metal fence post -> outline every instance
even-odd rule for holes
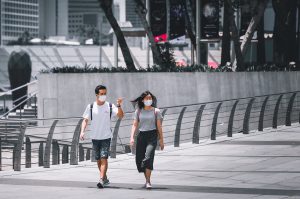
[[[27,168],[31,168],[31,145],[30,138],[28,137],[26,137],[26,149],[25,147],[26,153],[25,151],[26,156],[25,160],[26,164],[25,163],[26,167]]]
[[[291,119],[293,108],[294,101],[297,93],[293,93],[293,94],[290,99],[287,109],[286,116],[286,126],[291,126]]]
[[[25,123],[25,124],[21,126],[20,130],[20,134],[18,140],[18,141],[14,148],[14,157],[13,166],[15,171],[21,171],[21,156],[22,150],[24,139],[26,127],[27,127],[28,123]]]
[[[283,96],[283,93],[282,96],[281,94],[277,100],[276,105],[274,111],[273,118],[273,122],[272,127],[276,129],[277,127],[278,116],[279,106],[281,102],[281,100]]]
[[[52,125],[49,131],[46,143],[44,156],[43,160],[45,161],[43,162],[44,168],[50,168],[50,159],[51,147],[53,135],[55,129],[56,123],[57,125],[58,120],[54,120]]]
[[[211,132],[211,140],[216,140],[216,130],[218,117],[219,113],[222,103],[221,101],[218,105],[214,114],[212,125]]]
[[[79,141],[81,124],[83,120],[84,119],[80,119],[78,122],[76,127],[74,133],[72,141],[71,149],[70,154],[70,164],[73,165],[78,165],[78,155]]]
[[[267,96],[264,101],[262,105],[259,118],[258,131],[263,131],[264,125],[263,126],[264,122],[264,117],[266,105],[269,98],[269,96]]]
[[[62,151],[62,164],[70,163],[69,162],[69,149],[68,145],[64,145]]]
[[[233,133],[233,127],[234,119],[236,108],[239,102],[239,100],[236,100],[231,110],[231,111],[228,124],[228,130],[227,135],[228,137],[232,137]]]
[[[180,143],[180,137],[181,125],[184,113],[187,107],[183,107],[178,118],[178,119],[175,132],[174,143],[174,147],[179,147]]]
[[[44,146],[43,142],[40,142],[39,149],[39,155],[38,160],[39,158],[38,162],[39,166],[43,166],[44,164]]]
[[[252,106],[255,100],[255,98],[251,98],[247,106],[244,118],[243,127],[243,134],[249,134],[249,126],[250,116],[252,108]]]
[[[192,143],[195,144],[199,144],[199,140],[200,126],[202,116],[204,109],[206,105],[204,104],[205,105],[201,105],[197,113],[195,120],[193,132]]]
[[[111,143],[111,147],[110,156],[112,158],[116,158],[117,143],[118,133],[120,125],[122,119],[118,119],[116,122],[114,130],[112,139]]]

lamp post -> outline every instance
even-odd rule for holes
[[[201,6],[201,0],[197,0],[196,3],[196,64],[199,65],[201,64],[201,59],[200,46],[201,40],[200,42],[201,38],[201,12],[200,14]]]

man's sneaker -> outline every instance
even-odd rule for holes
[[[104,188],[103,182],[101,178],[100,180],[97,184],[97,187],[100,188]]]
[[[108,186],[110,183],[109,179],[107,178],[103,180],[103,186]]]
[[[148,189],[152,189],[152,187],[151,183],[147,182],[145,185],[145,188]]]

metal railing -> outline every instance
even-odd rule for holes
[[[163,128],[165,144],[179,147],[181,143],[187,142],[191,142],[195,144],[209,140],[216,140],[218,136],[226,136],[231,137],[237,133],[249,134],[252,131],[261,131],[268,127],[276,129],[280,125],[290,126],[294,123],[300,123],[300,91],[290,92],[233,99],[175,106],[161,108],[163,117]],[[95,154],[93,153],[91,140],[87,139],[82,143],[79,139],[80,129],[82,118],[78,117],[72,118],[58,118],[27,120],[0,120],[0,122],[19,122],[21,125],[20,131],[13,133],[0,133],[0,168],[12,166],[15,171],[20,171],[22,166],[29,168],[33,165],[43,166],[48,169],[51,165],[68,163],[72,165],[77,165],[79,161],[90,160],[94,161]],[[135,149],[129,146],[130,133],[132,122],[132,116],[133,112],[127,112],[122,120],[116,120],[112,122],[113,135],[111,145],[111,158],[116,158],[117,154],[130,153],[135,153]],[[29,125],[34,121],[49,124],[37,126]],[[22,157],[22,149],[25,144],[25,157]],[[11,143],[11,148],[7,147]],[[35,158],[36,162],[31,161]]]
[[[37,83],[37,80],[31,82],[18,87],[14,89],[10,90],[6,92],[0,93],[0,98],[2,102],[3,111],[4,112],[0,113],[0,118],[6,117],[9,113],[16,111],[20,106],[21,105],[27,102],[28,105],[32,105],[31,104],[33,100],[35,104],[35,112],[37,112],[36,107],[36,98],[37,92],[36,90],[32,91],[29,91],[29,86],[35,85],[36,87]],[[26,95],[20,97],[12,102],[12,108],[8,109],[7,106],[7,102],[12,100],[7,98],[12,95],[12,93],[21,89],[25,88],[26,86],[28,91]],[[21,110],[20,112],[20,119],[22,119]]]

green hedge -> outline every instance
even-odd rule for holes
[[[137,72],[232,72],[231,66],[219,66],[218,68],[214,69],[209,66],[205,65],[194,65],[183,67],[162,67],[154,65],[154,66],[146,68],[141,68],[136,71]],[[128,72],[132,72],[127,70],[127,68],[119,67],[106,68],[104,67],[100,68],[96,67],[93,67],[89,65],[87,65],[83,67],[81,66],[72,66],[58,67],[54,67],[50,69],[42,70],[41,73],[111,73]],[[299,68],[291,66],[283,67],[277,67],[276,65],[272,64],[266,64],[264,65],[249,65],[244,68],[246,68],[245,72],[256,72],[279,71],[295,71],[299,70]],[[238,72],[242,72],[244,71],[240,71]]]

